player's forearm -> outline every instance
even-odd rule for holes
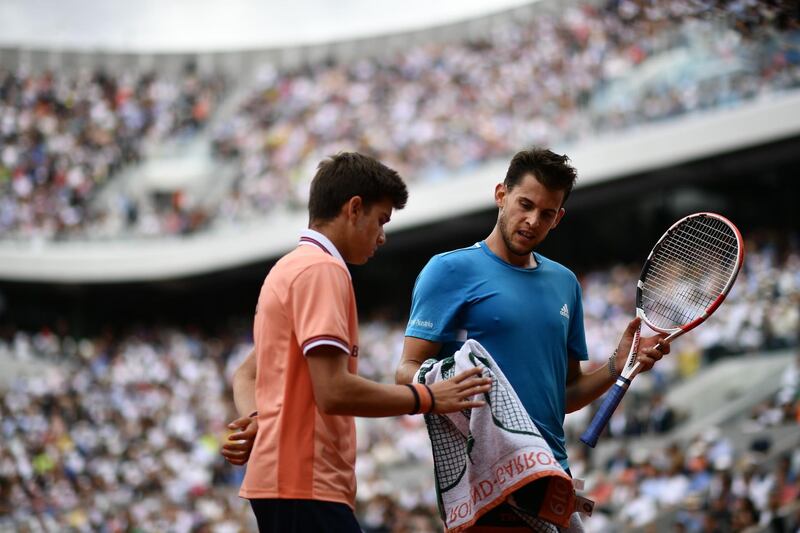
[[[396,371],[395,378],[395,383],[400,384],[412,383],[414,376],[421,365],[419,361],[405,360],[401,362]]]
[[[567,385],[565,402],[567,413],[573,412],[579,410],[597,399],[613,385],[614,380],[607,364],[589,373],[581,374],[573,381]]]
[[[234,402],[236,409],[240,416],[248,416],[252,413],[257,410],[255,396],[255,387],[256,375],[253,369],[245,364],[237,369],[233,376],[232,383]]]
[[[409,387],[398,385],[379,384],[353,374],[346,374],[333,381],[316,400],[320,409],[327,414],[345,415],[365,417],[374,417],[397,416],[410,413],[414,409],[415,403],[414,396]]]
[[[442,343],[411,336],[406,336],[404,342],[402,358],[395,375],[395,383],[402,384],[412,383],[414,376],[422,364],[427,360],[436,357],[441,351]]]

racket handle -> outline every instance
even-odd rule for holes
[[[632,380],[619,376],[615,384],[609,391],[605,397],[597,413],[596,413],[589,426],[580,438],[581,441],[590,447],[594,448],[601,434],[607,425],[610,419],[626,392]]]

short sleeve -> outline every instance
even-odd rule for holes
[[[573,304],[574,311],[571,315],[567,340],[567,350],[571,358],[578,360],[589,360],[588,351],[586,343],[584,325],[584,318],[582,300],[582,291],[579,283],[575,279],[575,300]]]
[[[463,276],[459,277],[452,266],[440,256],[434,256],[422,270],[417,279],[413,290],[410,316],[406,331],[406,336],[419,338],[435,342],[446,342],[456,340],[457,326],[456,319],[464,300]]]
[[[331,345],[337,347],[350,354],[349,327],[350,300],[352,293],[351,281],[347,273],[336,265],[329,263],[319,263],[306,268],[294,281],[291,288],[291,311],[297,340],[305,356],[312,348],[322,345]]]

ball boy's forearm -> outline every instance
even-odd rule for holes
[[[248,356],[237,369],[234,373],[232,380],[232,386],[235,406],[240,416],[247,416],[257,410],[255,396],[256,366],[254,350]]]
[[[344,415],[366,417],[376,417],[397,416],[411,413],[415,405],[413,394],[408,387],[395,385],[381,384],[356,375],[345,375],[336,380],[333,386],[325,388],[325,393],[317,396],[317,403],[321,410],[328,414]]]
[[[235,374],[233,380],[232,386],[233,390],[234,402],[237,412],[241,416],[247,416],[256,411],[255,390],[255,379],[243,375]]]

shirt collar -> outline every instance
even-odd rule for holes
[[[299,245],[307,245],[316,246],[326,253],[333,256],[346,265],[345,261],[333,243],[323,234],[311,229],[306,229],[301,232]]]

